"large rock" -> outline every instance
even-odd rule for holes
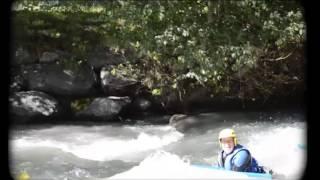
[[[217,125],[225,120],[225,119],[222,118],[221,114],[217,113],[202,113],[200,114],[194,115],[176,114],[172,115],[169,120],[169,124],[174,127],[179,131],[182,132],[190,132],[194,130],[196,131],[194,132],[201,132],[205,130],[209,127],[211,127],[210,124],[214,124]]]
[[[89,67],[85,66],[80,66],[76,68],[72,69],[67,69],[60,65],[54,64],[36,64],[34,65],[29,65],[22,68],[22,73],[27,83],[28,89],[41,91],[58,95],[75,96],[81,96],[90,95],[93,89],[96,82],[96,77],[93,71]]]
[[[77,117],[83,119],[81,118],[86,118],[89,120],[94,120],[111,121],[118,120],[118,116],[122,109],[130,103],[131,103],[131,99],[128,97],[119,97],[109,96],[111,97],[107,97],[95,98],[89,106],[85,109],[84,110],[77,113],[76,114]]]
[[[36,62],[37,60],[37,59],[32,57],[28,51],[24,48],[23,47],[19,47],[15,50],[14,57],[12,59],[11,63],[14,67],[15,66],[26,64],[31,64]]]
[[[239,111],[237,112],[227,111],[225,112],[215,112],[201,113],[190,115],[180,114],[176,114],[172,115],[169,121],[169,124],[177,129],[178,131],[183,132],[205,132],[213,127],[230,126],[230,127],[239,122],[253,122],[260,118],[259,117],[258,113],[252,112],[245,112]]]
[[[20,75],[16,75],[12,77],[10,84],[10,93],[15,92],[21,91],[23,88],[24,84],[23,77]]]
[[[59,59],[59,54],[58,54],[54,52],[43,52],[42,55],[39,60],[40,63],[49,63],[54,62]]]
[[[170,115],[162,115],[164,114],[157,115],[151,114],[153,115],[149,115],[144,117],[139,118],[139,120],[135,123],[143,125],[145,124],[146,125],[151,125],[149,124],[156,125],[167,125],[169,122]]]
[[[46,51],[42,53],[41,57],[39,59],[39,63],[52,63],[63,60],[69,60],[73,58],[72,54],[68,52],[56,49],[51,51]]]
[[[37,120],[43,118],[55,117],[59,115],[61,107],[59,105],[58,101],[52,97],[46,94],[46,93],[34,91],[21,91],[23,92],[18,92],[12,93],[14,94],[9,97],[9,104],[10,114],[16,122],[24,122],[32,120]]]
[[[111,72],[107,67],[103,67],[101,70],[100,74],[102,90],[109,96],[133,96],[137,94],[139,89],[141,86],[139,82],[133,79],[126,77],[118,77],[114,75],[113,76]]]
[[[182,102],[180,101],[179,96],[177,93],[172,91],[173,92],[169,92],[163,93],[166,95],[162,98],[161,102],[162,101],[165,109],[169,112],[180,112],[180,113],[184,111],[184,107]]]
[[[21,91],[24,91],[26,88],[26,84],[23,77],[20,72],[20,69],[18,69],[14,68],[10,69],[10,83],[9,87],[10,93]]]
[[[150,101],[149,99],[142,97],[136,97],[133,101],[132,105],[132,109],[136,110],[134,111],[144,112],[150,110],[150,109],[152,105],[151,99]]]
[[[195,123],[195,120],[194,119],[190,119],[190,117],[188,120],[188,116],[184,114],[175,114],[171,116],[169,120],[169,125],[170,125],[176,128],[178,131],[183,132]]]
[[[96,47],[95,49],[88,53],[88,63],[95,69],[100,69],[104,66],[113,65],[117,65],[124,62],[125,59],[123,55],[112,52],[109,48],[103,47]]]

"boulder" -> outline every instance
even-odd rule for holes
[[[176,114],[172,115],[169,121],[169,124],[177,129],[178,131],[183,132],[205,132],[216,126],[220,127],[221,126],[231,126],[236,123],[239,122],[246,122],[244,121],[252,122],[260,118],[258,114],[254,112],[231,111],[227,111],[225,112],[215,112],[199,113],[190,115],[180,114]]]
[[[188,120],[188,116],[184,114],[175,114],[171,116],[169,120],[169,125],[170,125],[176,128],[178,131],[183,132],[193,124],[195,123],[195,120],[194,119],[190,119],[190,117]]]
[[[22,67],[22,74],[25,79],[27,86],[29,90],[36,90],[54,94],[56,95],[77,96],[81,96],[92,95],[91,92],[93,91],[96,81],[96,77],[94,72],[89,67],[85,66],[80,66],[73,69],[69,69],[65,68],[61,65],[53,64],[33,64],[35,65],[30,65]]]
[[[14,54],[14,58],[13,56],[11,63],[13,66],[17,66],[25,64],[29,64],[36,63],[37,61],[37,59],[32,57],[28,51],[24,48],[23,47],[19,47],[15,50]]]
[[[16,92],[12,94],[9,98],[9,109],[11,117],[13,117],[15,122],[25,122],[35,120],[43,119],[51,117],[55,117],[59,115],[61,107],[59,105],[58,101],[54,98],[45,93],[36,91],[23,91],[19,92]]]
[[[111,96],[107,97],[102,97],[96,98],[83,110],[77,113],[76,112],[76,117],[83,119],[85,118],[89,120],[93,120],[112,121],[119,120],[118,117],[122,109],[130,103],[131,103],[131,99],[128,97],[118,97]]]
[[[9,89],[10,93],[21,91],[25,90],[26,88],[26,84],[23,77],[20,72],[20,69],[18,69],[18,70],[14,68],[10,70],[10,82]]]
[[[151,108],[152,104],[152,103],[149,99],[142,97],[138,97],[134,99],[132,105],[132,109],[134,109],[136,111],[143,112],[147,111]]]
[[[50,63],[54,62],[59,59],[59,55],[57,53],[53,52],[43,52],[39,60],[40,63]]]
[[[138,92],[138,91],[141,87],[140,82],[137,81],[133,79],[126,77],[120,77],[112,74],[108,68],[104,67],[101,70],[100,74],[102,90],[109,96],[135,96]]]
[[[146,116],[138,119],[140,120],[135,123],[140,124],[142,125],[144,124],[147,125],[167,125],[169,122],[170,115],[166,115],[160,114],[162,115],[155,115],[154,114]]]
[[[190,132],[194,130],[196,130],[193,132],[203,132],[207,130],[208,128],[213,127],[209,125],[212,124],[218,125],[218,123],[225,122],[223,121],[227,119],[223,119],[220,113],[202,113],[198,114],[192,115],[179,114],[175,114],[170,117],[169,121],[169,125],[170,125],[176,128],[176,130],[184,133],[185,132]]]
[[[100,69],[104,66],[113,65],[117,65],[124,62],[125,59],[123,55],[112,52],[109,48],[103,47],[97,47],[92,50],[92,51],[88,53],[88,63],[95,69]]]
[[[126,117],[134,117],[134,118],[147,116],[154,115],[155,115],[153,102],[149,99],[143,96],[136,96],[138,97],[133,97],[132,103],[130,103],[127,107],[123,109],[122,114]]]

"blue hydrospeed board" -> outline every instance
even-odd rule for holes
[[[244,172],[240,172],[225,170],[221,168],[214,166],[199,164],[192,164],[192,167],[198,168],[202,168],[211,169],[215,171],[222,171],[227,172],[229,178],[230,177],[232,180],[232,177],[238,177],[240,175],[244,175],[248,178],[245,179],[250,179],[267,180],[272,180],[272,175],[268,173],[258,173]]]

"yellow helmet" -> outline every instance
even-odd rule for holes
[[[224,129],[220,131],[219,136],[219,143],[221,140],[221,138],[226,138],[230,137],[234,138],[234,144],[237,145],[237,137],[234,130],[232,129],[226,128],[228,129]]]
[[[30,180],[31,177],[30,176],[26,171],[22,171],[18,176],[17,179],[20,180]]]

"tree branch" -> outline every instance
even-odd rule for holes
[[[288,57],[292,55],[293,52],[290,52],[288,55],[284,56],[274,59],[264,59],[264,61],[278,61],[287,59]]]

